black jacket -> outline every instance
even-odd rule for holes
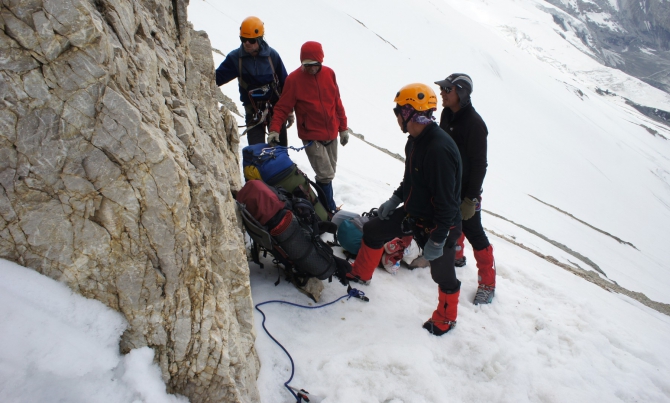
[[[462,169],[460,156],[456,144],[436,123],[429,123],[417,138],[409,136],[405,149],[406,160],[403,181],[393,194],[403,200],[405,210],[410,216],[426,220],[432,227],[430,238],[433,242],[442,243],[446,238],[451,226],[461,222],[460,204],[461,174]]]
[[[449,108],[444,108],[441,115],[440,127],[453,138],[459,149],[463,165],[462,186],[461,197],[472,199],[481,195],[482,187],[487,168],[487,139],[488,131],[486,125],[473,106],[470,104],[454,114]]]

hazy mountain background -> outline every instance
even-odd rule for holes
[[[657,88],[670,92],[670,3],[666,0],[545,0],[556,8],[548,7],[544,9],[552,15],[558,31],[568,40],[568,32],[574,34],[581,43],[574,45],[604,65],[618,69]],[[670,123],[670,115],[667,111],[655,112],[640,107],[640,110]]]

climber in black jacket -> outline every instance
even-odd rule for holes
[[[478,281],[479,285],[474,304],[490,304],[495,294],[495,265],[493,250],[482,226],[481,215],[482,186],[487,168],[487,141],[488,131],[485,123],[472,105],[470,96],[473,90],[473,81],[467,74],[455,73],[443,80],[434,83],[440,86],[444,109],[441,115],[440,127],[453,138],[459,149],[463,165],[461,197],[462,231],[456,247],[455,265],[459,267],[464,266],[466,262],[463,251],[465,237],[472,246],[478,269]]]
[[[438,284],[438,305],[429,320],[422,326],[434,335],[440,336],[453,329],[456,323],[457,311],[461,283],[456,276],[454,264],[455,246],[461,232],[460,192],[461,186],[461,162],[458,149],[454,141],[434,122],[433,113],[437,106],[437,98],[433,90],[425,84],[415,83],[402,87],[395,97],[396,106],[393,110],[402,132],[409,134],[405,148],[405,172],[401,183],[391,197],[378,208],[378,215],[364,225],[361,246],[348,278],[352,281],[368,284],[382,256],[384,244],[397,237],[412,235],[423,249],[423,257],[430,262],[432,279]]]

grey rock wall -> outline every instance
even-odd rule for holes
[[[20,263],[64,283],[83,296],[96,299],[123,313],[130,324],[121,341],[122,353],[141,346],[153,347],[169,391],[186,395],[193,402],[258,402],[256,383],[259,363],[254,347],[248,265],[231,192],[241,187],[237,149],[238,139],[236,123],[226,108],[217,109],[210,42],[205,33],[193,31],[186,17],[186,0],[3,0],[0,9],[0,257]]]

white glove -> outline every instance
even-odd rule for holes
[[[272,146],[279,144],[280,140],[279,139],[279,133],[275,131],[271,131],[268,135],[268,144]]]
[[[348,143],[349,139],[349,136],[351,132],[351,130],[352,129],[348,128],[343,131],[339,132],[340,139],[340,143],[343,147],[344,146]]]
[[[288,125],[287,123],[286,127],[287,129],[291,127],[294,124],[295,120],[295,115],[294,113],[290,113],[287,118]]]

